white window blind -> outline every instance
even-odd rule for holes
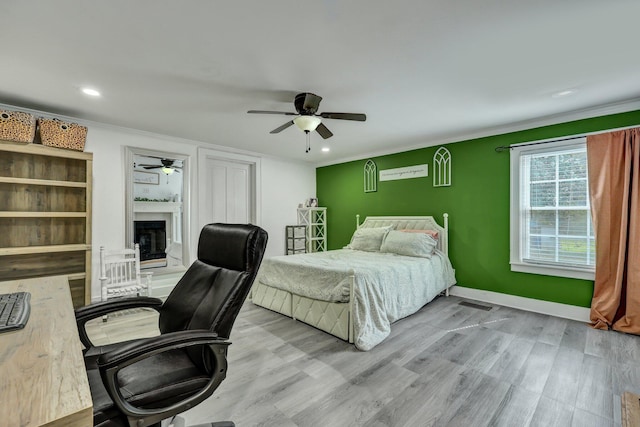
[[[516,167],[517,171],[512,171],[512,180],[517,173],[517,185],[512,188],[512,220],[515,220],[517,227],[512,226],[512,269],[517,271],[540,272],[540,268],[551,267],[552,271],[543,274],[564,275],[556,272],[563,269],[593,271],[595,263],[595,242],[590,213],[587,169],[586,146],[583,138],[577,144],[574,140],[571,144],[550,143],[528,150],[524,147],[513,151],[517,159],[512,159],[512,168]],[[533,266],[534,271],[527,270],[526,265]]]

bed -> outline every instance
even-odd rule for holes
[[[439,225],[432,216],[403,216],[367,217],[361,225],[358,215],[356,219],[356,230],[350,244],[343,249],[286,256],[277,256],[264,260],[253,286],[251,298],[254,304],[306,323],[353,344],[360,350],[368,351],[384,340],[389,335],[391,323],[414,313],[441,293],[448,295],[449,288],[455,284],[455,273],[448,257],[448,215],[444,214],[444,226]]]

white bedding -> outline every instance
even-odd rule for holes
[[[449,260],[444,253],[437,250],[431,258],[408,257],[389,253],[367,252],[348,249],[341,249],[324,252],[274,257],[264,260],[256,280],[268,286],[318,300],[337,302],[349,302],[351,276],[354,276],[354,298],[352,309],[354,332],[354,343],[359,350],[369,350],[389,336],[391,323],[414,313],[445,289],[455,284],[454,271]]]

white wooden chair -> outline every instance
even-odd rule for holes
[[[101,294],[102,301],[129,296],[149,296],[151,289],[151,280],[152,272],[147,272],[141,273],[140,268],[140,254],[139,245],[135,244],[134,249],[128,249],[108,251],[102,245],[100,248],[100,272]],[[103,321],[107,320],[105,315]]]

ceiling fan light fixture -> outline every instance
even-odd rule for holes
[[[170,175],[174,173],[175,169],[171,167],[166,167],[166,166],[161,168],[162,172],[166,174],[166,175]]]
[[[301,115],[293,119],[293,122],[302,130],[306,132],[310,132],[314,131],[321,122],[321,119],[317,117],[308,115]]]

